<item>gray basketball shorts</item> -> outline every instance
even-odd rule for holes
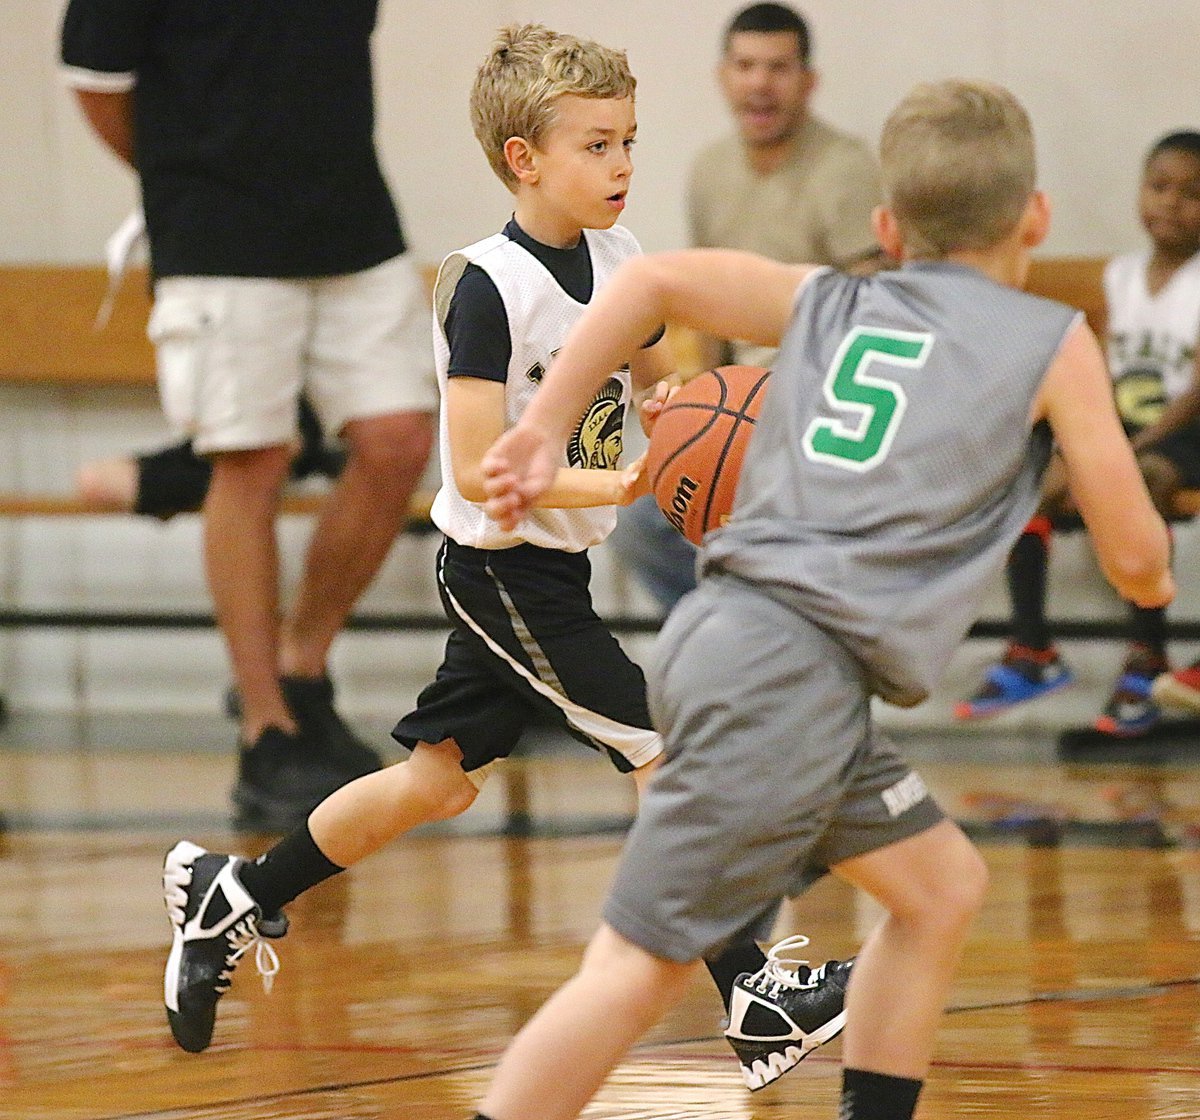
[[[651,713],[666,742],[663,761],[641,803],[604,910],[607,923],[655,956],[680,961],[711,957],[783,897],[797,895],[832,866],[923,832],[945,816],[919,777],[873,725],[868,694],[858,665],[834,639],[800,615],[730,576],[707,577],[671,614],[656,647],[649,682]]]

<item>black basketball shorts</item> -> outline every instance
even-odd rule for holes
[[[526,727],[549,720],[594,749],[605,751],[620,771],[642,767],[661,752],[661,738],[651,729],[644,676],[594,611],[589,590],[590,563],[586,552],[570,553],[525,545],[499,550],[480,550],[446,540],[439,552],[437,578],[443,606],[453,626],[436,679],[419,694],[416,709],[401,719],[392,733],[397,742],[411,750],[419,742],[435,744],[451,738],[463,753],[463,770],[469,772],[509,755]]]

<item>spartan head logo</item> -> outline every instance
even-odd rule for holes
[[[622,451],[625,408],[621,401],[622,390],[620,381],[612,377],[603,387],[588,407],[569,442],[567,450],[568,463],[574,467],[601,469],[615,469]]]

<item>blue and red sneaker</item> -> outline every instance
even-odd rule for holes
[[[1015,706],[1060,690],[1073,682],[1074,675],[1059,656],[1056,648],[1037,649],[1013,643],[1009,646],[1000,662],[990,667],[979,690],[970,698],[955,704],[954,715],[959,720],[979,719],[997,714]]]
[[[1161,711],[1153,696],[1153,688],[1156,677],[1171,671],[1166,657],[1142,646],[1134,646],[1130,651],[1105,709],[1095,722],[1096,730],[1115,737],[1134,737],[1142,735],[1154,728],[1161,720]]]

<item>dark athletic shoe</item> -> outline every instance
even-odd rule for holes
[[[1095,721],[1095,728],[1102,733],[1121,738],[1137,737],[1151,730],[1161,721],[1162,713],[1153,695],[1156,678],[1169,672],[1170,666],[1165,657],[1143,647],[1136,646],[1131,649],[1103,712]]]
[[[845,1022],[845,994],[854,960],[827,962],[813,971],[806,962],[785,955],[807,946],[808,938],[801,935],[784,939],[769,950],[766,964],[756,974],[744,973],[735,980],[730,1007],[730,1024],[724,1033],[738,1056],[746,1086],[753,1091],[765,1087],[797,1065],[804,1057],[842,1032]]]
[[[334,706],[334,686],[328,675],[315,678],[282,675],[280,683],[285,699],[302,732],[325,767],[341,775],[343,783],[380,769],[383,764],[382,757],[359,738],[337,712]],[[226,713],[231,719],[240,720],[242,713],[241,698],[235,686],[230,685],[222,702]]]
[[[280,681],[284,697],[302,732],[310,741],[319,758],[330,769],[343,776],[343,782],[380,770],[383,764],[380,755],[358,738],[334,708],[334,687],[328,674],[317,678],[282,676]]]
[[[289,734],[274,726],[265,729],[253,745],[239,744],[238,777],[232,792],[234,811],[234,826],[240,829],[268,832],[286,832],[304,822],[315,807],[350,778],[347,774],[326,764],[306,736]]]
[[[173,940],[164,975],[164,999],[168,1021],[175,1041],[186,1051],[197,1053],[207,1048],[212,1039],[218,999],[230,988],[232,973],[239,959],[253,946],[257,967],[267,991],[280,967],[276,952],[262,938],[284,936],[288,922],[282,912],[264,920],[261,910],[239,881],[237,870],[244,861],[232,856],[210,853],[187,841],[181,841],[166,856],[163,869],[164,902],[173,928]]]

